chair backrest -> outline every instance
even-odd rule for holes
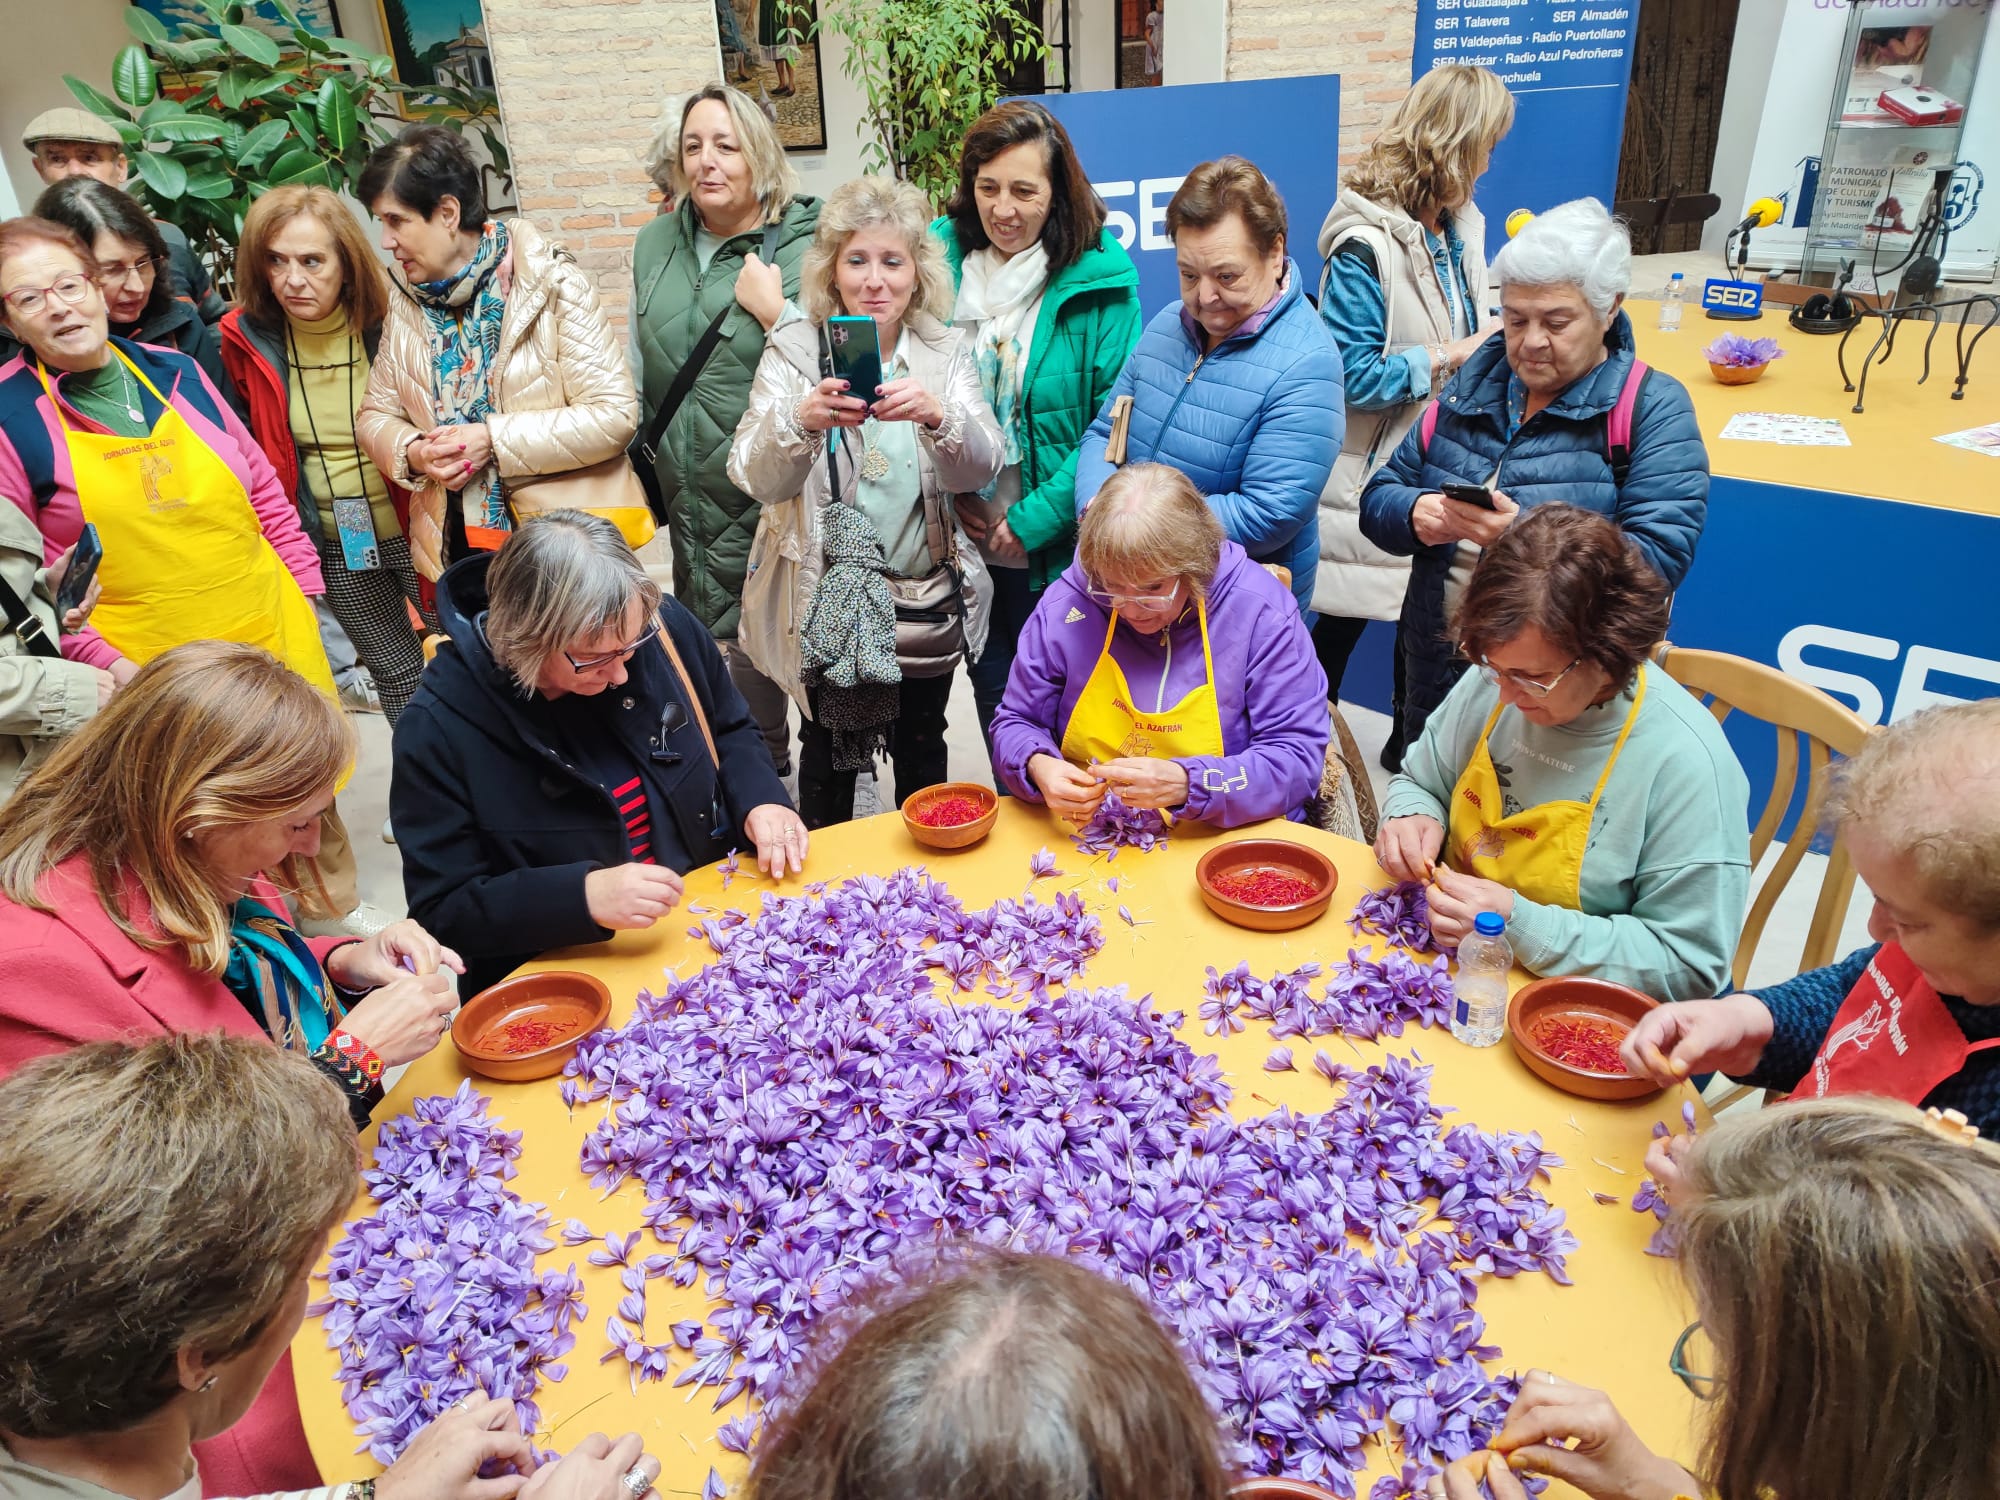
[[[1335,703],[1329,700],[1330,730],[1319,790],[1307,803],[1307,823],[1324,831],[1372,845],[1378,828],[1378,810],[1364,755]]]
[[[1741,989],[1772,911],[1819,830],[1825,795],[1825,773],[1833,754],[1850,757],[1873,730],[1865,721],[1822,691],[1761,663],[1719,652],[1678,648],[1663,642],[1654,658],[1672,678],[1707,703],[1719,725],[1736,710],[1774,726],[1778,754],[1771,792],[1751,833],[1750,855],[1754,872],[1769,848],[1794,797],[1801,767],[1800,740],[1804,740],[1808,783],[1796,826],[1782,853],[1756,889],[1732,963],[1733,985]],[[1800,960],[1800,973],[1832,962],[1856,879],[1843,838],[1835,837]]]

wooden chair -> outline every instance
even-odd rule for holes
[[[1331,727],[1319,791],[1307,802],[1306,817],[1309,824],[1326,832],[1372,844],[1378,825],[1378,811],[1366,759],[1335,703],[1328,702]]]
[[[1804,739],[1809,782],[1796,826],[1781,855],[1756,889],[1732,963],[1732,987],[1742,989],[1771,913],[1818,832],[1825,796],[1825,774],[1833,754],[1850,757],[1872,731],[1867,722],[1820,690],[1760,663],[1714,651],[1674,648],[1669,641],[1656,649],[1655,660],[1677,682],[1705,701],[1719,724],[1737,710],[1774,726],[1778,754],[1771,792],[1751,834],[1750,853],[1753,871],[1770,846],[1797,788],[1801,760],[1799,742]],[[1833,961],[1856,878],[1842,838],[1835,837],[1799,962],[1799,973]]]

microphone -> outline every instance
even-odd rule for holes
[[[1761,197],[1750,204],[1745,217],[1731,232],[1731,236],[1742,234],[1754,229],[1771,227],[1782,218],[1784,206],[1779,200],[1771,197]]]
[[[1535,213],[1525,208],[1517,208],[1509,213],[1505,220],[1506,233],[1510,239],[1514,237],[1530,222],[1535,218]]]

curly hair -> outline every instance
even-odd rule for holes
[[[1345,174],[1343,187],[1372,202],[1396,205],[1414,217],[1445,206],[1468,202],[1497,142],[1510,130],[1516,112],[1513,96],[1495,74],[1484,68],[1449,63],[1433,69],[1413,85],[1383,127]]]
[[[909,248],[918,276],[909,309],[920,310],[942,322],[950,320],[955,301],[955,291],[941,242],[929,232],[930,206],[922,191],[912,184],[866,174],[839,186],[825,201],[812,242],[803,259],[800,276],[800,306],[815,324],[844,311],[836,285],[836,263],[850,236],[863,229],[885,227],[901,235]]]
[[[1553,502],[1528,509],[1480,558],[1453,618],[1456,646],[1467,659],[1477,662],[1532,625],[1564,653],[1598,665],[1622,691],[1667,630],[1671,592],[1634,543],[1616,524],[1603,515]]]

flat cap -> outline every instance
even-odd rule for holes
[[[86,109],[72,106],[47,110],[32,119],[24,130],[23,143],[31,152],[37,143],[48,140],[86,142],[122,146],[121,138],[110,124]]]

